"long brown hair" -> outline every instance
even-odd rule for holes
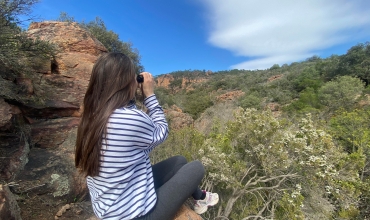
[[[121,53],[107,53],[100,56],[94,65],[91,75],[89,84],[85,95],[83,104],[84,110],[78,129],[77,136],[75,154],[75,165],[81,173],[87,176],[95,176],[99,174],[100,165],[99,160],[103,137],[106,133],[106,127],[109,117],[115,109],[125,106],[135,97],[136,85],[136,73],[134,65],[130,58]]]

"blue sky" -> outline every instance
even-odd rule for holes
[[[73,17],[78,21],[92,21],[98,16],[104,21],[108,29],[117,33],[122,41],[129,41],[139,50],[145,70],[157,75],[179,70],[194,69],[217,71],[231,69],[265,69],[270,67],[274,64],[284,64],[303,60],[314,55],[325,57],[335,54],[344,54],[353,45],[370,41],[370,0],[311,0],[307,1],[277,0],[88,0],[41,0],[33,7],[32,14],[39,17],[38,21],[47,20],[55,20],[62,11]]]

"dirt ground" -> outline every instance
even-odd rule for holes
[[[67,201],[59,200],[49,200],[42,196],[30,192],[30,193],[20,195],[19,194],[17,198],[18,204],[21,210],[21,216],[23,220],[50,220],[54,219],[67,220],[77,220],[86,219],[93,220],[97,219],[94,214],[91,205],[90,201],[84,201],[72,203],[68,203]]]

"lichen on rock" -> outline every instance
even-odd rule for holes
[[[54,185],[56,185],[56,191],[52,193],[54,197],[58,197],[63,196],[68,194],[70,190],[70,186],[69,184],[68,177],[59,175],[60,174],[53,174],[51,175],[51,179],[52,179],[50,183]]]

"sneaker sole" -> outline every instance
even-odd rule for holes
[[[195,210],[197,211],[193,210],[199,215],[204,213],[209,209],[207,208],[213,206],[217,204],[219,200],[218,196],[216,201],[215,199],[213,203],[208,205],[209,206],[205,206],[201,209]]]
[[[201,209],[194,210],[195,213],[199,214],[199,215],[204,213],[208,210],[208,206],[205,206]]]
[[[219,197],[217,197],[217,200],[214,200],[214,203],[208,205],[208,207],[216,205],[219,201]]]

